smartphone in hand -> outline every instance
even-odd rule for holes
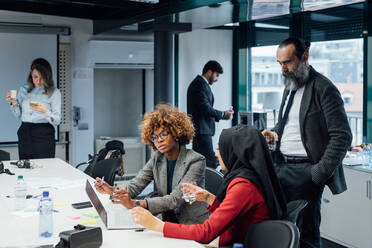
[[[36,102],[30,101],[30,106],[34,107],[38,106],[38,103]]]

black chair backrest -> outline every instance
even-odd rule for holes
[[[92,177],[94,178],[98,177],[102,178],[104,175],[104,181],[105,181],[112,186],[114,184],[115,176],[117,173],[118,175],[121,170],[121,166],[122,160],[119,158],[110,158],[108,159],[104,159],[96,162],[92,169]]]
[[[0,150],[0,161],[10,160],[10,153],[2,150]]]
[[[295,224],[298,222],[298,218],[302,210],[307,206],[308,202],[305,200],[293,200],[295,201],[288,202],[287,205],[287,210],[286,214],[283,219],[291,222]]]
[[[207,167],[206,166],[205,173],[205,189],[211,193],[215,195],[216,195],[219,188],[223,180],[223,174],[219,172],[214,169]]]
[[[282,220],[268,220],[260,223],[254,224],[250,227],[247,234],[245,238],[244,247],[249,248],[299,248],[299,231],[296,225],[291,222]]]

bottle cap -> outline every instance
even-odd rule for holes
[[[23,179],[23,175],[19,175],[18,178],[19,179]]]
[[[233,246],[233,248],[243,248],[243,244],[241,243],[234,243]]]
[[[43,191],[43,197],[49,197],[49,191]]]

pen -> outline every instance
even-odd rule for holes
[[[104,179],[104,175],[101,180],[101,182],[99,186],[101,187],[103,185]]]

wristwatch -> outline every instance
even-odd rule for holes
[[[135,201],[135,206],[138,207],[142,206],[140,205],[140,201],[138,200]]]

